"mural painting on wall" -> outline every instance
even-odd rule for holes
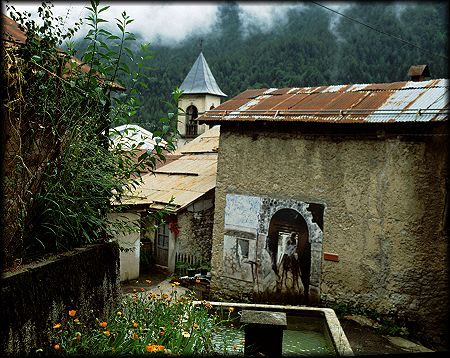
[[[223,271],[225,276],[247,282],[251,285],[255,302],[294,304],[317,303],[320,295],[319,289],[321,268],[324,204],[309,203],[287,199],[280,199],[232,194],[227,194],[226,199],[223,263]]]

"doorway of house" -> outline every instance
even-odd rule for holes
[[[155,260],[157,265],[159,265],[167,267],[168,265],[169,238],[169,224],[165,224],[159,226],[156,233],[156,247],[155,251],[156,255]]]
[[[270,258],[269,262],[266,261],[266,265],[271,265],[271,269],[274,274],[273,278],[276,282],[268,288],[264,294],[265,299],[271,303],[294,304],[307,304],[308,300],[308,293],[310,282],[311,248],[307,223],[301,214],[297,210],[286,208],[277,211],[270,220],[267,239],[266,238],[265,249],[269,254]]]

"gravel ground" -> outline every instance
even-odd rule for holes
[[[434,351],[425,347],[419,343],[412,342],[400,337],[395,337],[385,336],[379,333],[373,328],[365,323],[370,320],[360,316],[349,316],[340,320],[341,325],[345,333],[355,356],[366,355],[364,356],[388,354],[401,355],[413,353],[429,353]],[[179,293],[184,293],[187,289],[180,286],[173,287],[170,283],[170,274],[159,268],[155,268],[148,272],[142,273],[139,279],[123,283],[122,288],[122,293],[131,293],[135,290],[142,291],[142,287],[146,291],[150,291],[154,293],[165,293],[169,294],[175,290]]]

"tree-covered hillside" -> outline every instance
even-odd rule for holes
[[[429,64],[432,78],[448,78],[447,56],[448,50],[448,4],[444,2],[427,3],[425,7],[418,3],[403,2],[389,3],[356,3],[341,10],[344,15],[373,26],[373,30],[312,3],[288,13],[286,20],[263,32],[257,28],[250,28],[244,36],[237,4],[230,2],[220,4],[220,20],[210,35],[191,35],[176,47],[172,47],[150,44],[153,56],[149,63],[150,69],[145,70],[148,88],[141,90],[142,105],[138,124],[154,132],[159,124],[158,119],[165,115],[166,110],[163,101],[169,98],[174,87],[180,85],[199,54],[201,39],[203,53],[220,88],[231,98],[247,88],[278,87],[293,87],[355,83],[390,82],[408,80],[407,71],[412,64]],[[391,33],[419,47],[415,47],[379,32]]]

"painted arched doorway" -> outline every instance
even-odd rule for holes
[[[287,208],[277,211],[270,220],[268,231],[268,236],[266,242],[266,249],[270,256],[271,260],[271,268],[274,272],[276,282],[274,290],[268,299],[272,302],[281,302],[293,304],[303,304],[307,302],[308,296],[311,259],[311,246],[309,240],[308,226],[302,215],[294,209]]]

